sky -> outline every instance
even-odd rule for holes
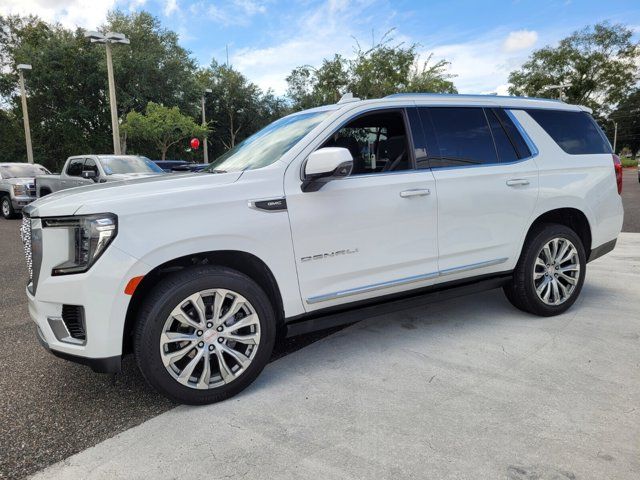
[[[418,44],[422,61],[433,53],[433,60],[445,59],[451,62],[449,70],[460,93],[493,93],[506,94],[508,73],[522,64],[533,50],[554,44],[577,29],[602,21],[625,24],[634,30],[636,39],[640,39],[640,0],[508,0],[503,1],[481,0],[442,1],[418,0],[156,0],[0,0],[0,14],[35,14],[48,21],[56,21],[66,26],[94,30],[104,22],[108,11],[118,9],[126,12],[145,10],[157,16],[164,26],[177,32],[182,46],[190,50],[201,66],[208,65],[213,58],[225,63],[227,47],[230,63],[265,90],[272,89],[278,96],[286,92],[286,77],[293,68],[302,65],[318,66],[323,59],[339,53],[351,58],[357,41],[363,48],[371,45],[392,29],[395,43]]]

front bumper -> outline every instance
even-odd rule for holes
[[[121,356],[117,356],[104,358],[89,358],[65,353],[51,349],[45,339],[40,327],[36,327],[37,333],[37,337],[41,345],[50,353],[59,358],[73,362],[89,366],[95,373],[117,373],[121,371]]]
[[[37,197],[33,196],[18,196],[10,198],[14,211],[21,211],[25,207],[37,199]]]
[[[131,297],[123,292],[130,278],[146,274],[149,268],[133,257],[118,249],[115,245],[111,245],[89,271],[81,274],[51,276],[50,272],[55,265],[60,263],[60,259],[56,256],[60,249],[55,238],[56,232],[52,230],[44,235],[52,235],[43,239],[43,256],[35,295],[28,286],[26,292],[30,317],[37,326],[39,338],[45,347],[55,355],[79,363],[83,363],[100,372],[112,372],[120,369],[120,359],[123,349],[123,334],[127,311]],[[64,309],[72,306],[82,307],[85,338],[81,342],[71,336],[62,323]]]

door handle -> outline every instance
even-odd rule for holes
[[[530,184],[529,180],[523,179],[511,179],[506,181],[506,185],[511,187],[516,186],[525,186]]]
[[[411,189],[400,192],[400,197],[405,198],[417,196],[425,196],[430,195],[430,190],[428,189]]]

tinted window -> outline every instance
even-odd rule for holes
[[[567,154],[594,154],[611,153],[611,148],[605,136],[590,115],[585,112],[577,112],[554,110],[530,109],[527,112],[553,139]]]
[[[334,133],[323,145],[323,147],[339,147],[346,148],[350,151],[353,158],[353,174],[377,173],[410,169],[408,143],[402,111],[384,111],[374,113],[368,113],[354,119]]]
[[[519,159],[530,157],[532,153],[529,147],[518,129],[514,124],[510,116],[502,109],[497,108],[492,110],[495,116],[497,117],[508,136],[517,153]]]
[[[71,160],[67,168],[67,175],[72,176],[81,176],[83,168],[84,160],[85,159],[74,159],[72,160]]]
[[[428,167],[436,167],[441,165],[440,149],[439,148],[429,108],[419,108],[420,117],[422,123],[427,152]]]
[[[515,148],[501,124],[498,118],[492,110],[486,110],[487,118],[488,119],[495,144],[499,161],[502,162],[513,162],[518,160],[519,158]]]
[[[440,160],[437,165],[432,162],[432,166],[464,166],[497,162],[495,147],[483,108],[438,107],[429,109],[440,152]]]

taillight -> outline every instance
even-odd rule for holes
[[[617,189],[619,194],[623,193],[622,192],[623,182],[623,170],[622,165],[620,159],[617,155],[614,154],[612,155],[613,159],[614,167],[617,185]]]

